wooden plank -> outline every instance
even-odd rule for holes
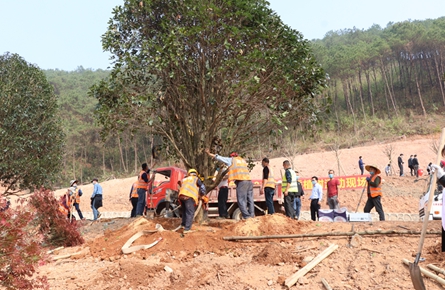
[[[305,266],[302,268],[297,272],[292,275],[285,280],[285,286],[290,287],[296,283],[298,279],[302,277],[312,269],[324,259],[327,257],[338,248],[338,245],[334,244],[327,248],[314,259]]]

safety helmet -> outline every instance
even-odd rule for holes
[[[194,168],[190,169],[189,169],[187,174],[190,175],[193,173],[196,175],[198,175],[197,171],[195,170],[197,169],[192,169]]]
[[[440,167],[445,167],[445,160],[441,160],[440,163]]]
[[[228,156],[233,157],[238,157],[239,156],[237,152],[233,152]]]
[[[74,183],[77,183],[77,180],[71,180],[70,182],[70,186],[73,186]]]

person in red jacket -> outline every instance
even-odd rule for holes
[[[330,179],[327,183],[327,205],[328,205],[330,209],[338,209],[339,207],[338,191],[338,187],[340,183],[338,179],[334,177],[334,170],[329,170],[328,174]]]

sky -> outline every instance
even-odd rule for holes
[[[69,71],[75,70],[80,66],[91,69],[106,69],[110,67],[109,53],[103,51],[101,43],[101,35],[105,32],[114,7],[122,4],[124,0],[79,0],[73,1],[39,0],[0,0],[0,55],[6,52],[17,53],[28,61],[43,69],[57,69]],[[384,28],[390,22],[399,22],[411,19],[415,20],[434,19],[445,15],[445,0],[292,0],[269,0],[271,8],[280,16],[284,23],[301,32],[306,39],[320,39],[329,31],[355,27],[359,29],[367,29],[374,24],[378,24]]]

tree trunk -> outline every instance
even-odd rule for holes
[[[137,166],[138,162],[137,147],[137,141],[135,137],[134,140],[134,171],[136,174],[138,169]]]
[[[371,105],[371,110],[373,118],[375,116],[375,112],[373,98],[372,91],[370,83],[369,72],[367,71],[365,71],[365,75],[367,83],[368,93],[369,98]]]
[[[103,174],[104,178],[106,176],[106,172],[105,157],[105,146],[103,146],[102,151],[102,160]]]
[[[418,94],[422,110],[425,117],[427,117],[426,111],[424,106],[423,101],[421,94],[419,83],[417,75],[417,73],[418,72],[414,71],[416,83],[417,89]]]
[[[124,157],[124,153],[123,150],[119,136],[117,136],[118,145],[120,154],[121,166],[122,166],[121,169],[125,172],[127,172],[125,165]]]
[[[353,124],[355,136],[357,133],[355,117],[355,114],[351,104],[349,94],[348,87],[346,82],[348,81],[344,80],[342,83],[343,85],[343,89],[347,105],[351,114],[352,114],[353,120]]]
[[[75,150],[73,147],[72,161],[73,159],[72,163],[73,169],[73,176],[74,180],[76,178],[76,174],[75,171],[76,173],[75,162]]]
[[[393,108],[395,112],[396,116],[398,116],[398,113],[393,96],[392,97],[391,89],[389,85],[388,79],[386,74],[386,70],[383,62],[381,59],[381,66],[380,66],[382,73],[382,75],[384,79],[387,91],[389,95]]]
[[[436,72],[438,79],[439,84],[442,97],[443,104],[445,107],[445,97],[444,90],[442,82],[441,75],[439,71],[439,66],[435,55],[434,60],[435,64]]]
[[[366,121],[366,114],[364,106],[363,97],[363,87],[362,82],[361,69],[359,69],[359,75],[358,73],[359,83],[359,94],[362,110],[364,117],[365,123]]]

